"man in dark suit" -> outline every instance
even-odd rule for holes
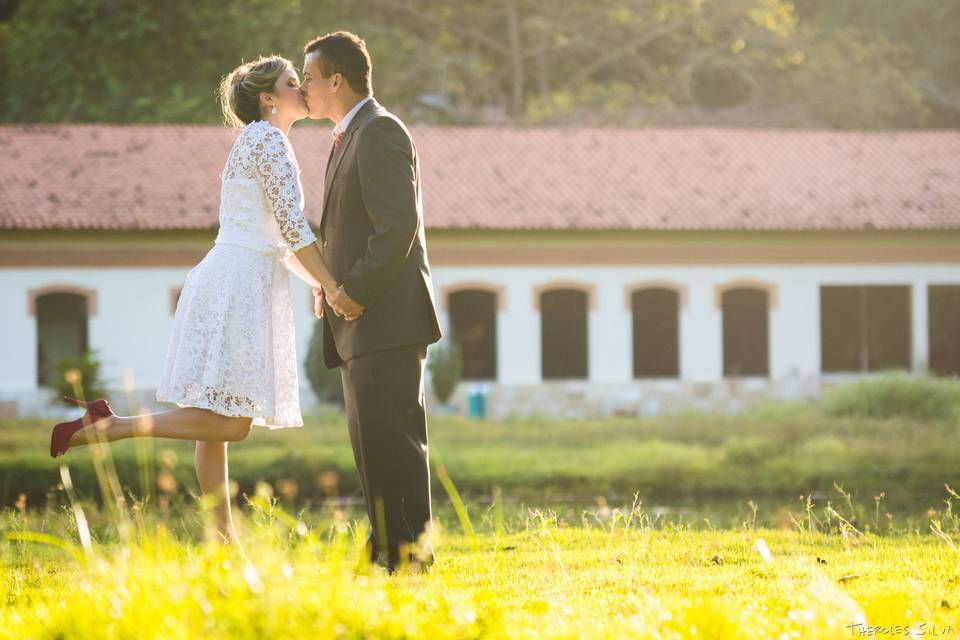
[[[372,98],[371,63],[363,40],[350,32],[336,32],[317,38],[305,46],[302,92],[311,118],[329,118],[335,123],[334,140],[326,170],[320,238],[322,257],[339,285],[335,291],[314,290],[318,317],[323,319],[324,361],[328,368],[340,367],[349,432],[371,525],[368,543],[372,560],[392,570],[405,562],[423,567],[433,562],[432,548],[420,538],[432,517],[427,432],[422,378],[427,347],[442,337],[433,301],[433,288],[426,250],[417,149],[405,125]]]

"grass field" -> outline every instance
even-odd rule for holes
[[[212,541],[208,509],[195,498],[191,443],[126,441],[103,451],[82,448],[55,462],[45,454],[50,424],[35,419],[0,422],[0,585],[0,638],[771,638],[960,637],[960,535],[957,424],[952,387],[946,404],[923,401],[899,389],[876,394],[885,404],[879,412],[868,391],[851,399],[852,413],[799,405],[766,405],[737,416],[686,414],[657,418],[559,422],[538,418],[493,423],[438,417],[430,422],[436,525],[431,535],[438,561],[427,574],[388,576],[361,560],[365,524],[342,416],[332,413],[310,416],[304,430],[261,431],[231,448],[231,476],[237,480],[238,517],[247,558]]]
[[[91,515],[94,541],[86,552],[72,513],[6,512],[0,559],[0,629],[4,638],[677,638],[857,638],[878,626],[888,627],[887,636],[895,624],[927,637],[957,637],[960,578],[955,523],[951,515],[953,535],[865,534],[837,521],[833,534],[810,530],[801,522],[782,530],[745,527],[721,531],[655,523],[641,508],[594,512],[577,526],[562,525],[552,513],[536,511],[467,533],[469,527],[440,527],[433,535],[439,558],[429,574],[388,576],[360,561],[363,526],[333,513],[288,515],[273,501],[255,497],[241,530],[253,569],[228,548],[175,535],[151,509],[129,510],[130,516]]]
[[[736,525],[749,514],[748,501],[759,505],[758,522],[772,526],[809,496],[819,504],[844,499],[833,487],[836,482],[853,497],[855,523],[866,528],[877,527],[875,498],[882,495],[881,514],[923,516],[929,508],[940,509],[946,483],[960,487],[960,448],[943,445],[955,441],[960,433],[956,421],[893,417],[831,416],[808,406],[781,405],[762,407],[740,416],[692,414],[654,418],[564,421],[535,418],[497,422],[473,421],[452,417],[430,419],[431,466],[444,465],[469,504],[482,509],[499,489],[507,505],[561,508],[566,503],[574,511],[596,505],[598,497],[615,506],[631,502],[635,492],[650,509],[659,504],[708,517],[718,526]],[[240,493],[252,494],[258,482],[270,482],[287,509],[319,508],[326,498],[358,499],[360,493],[343,417],[335,412],[307,416],[307,427],[270,432],[256,428],[248,440],[230,446],[231,473]],[[0,505],[13,506],[23,493],[32,508],[60,500],[58,463],[47,456],[50,422],[35,419],[0,422]],[[139,496],[155,493],[158,479],[180,495],[196,489],[191,442],[137,440],[115,443],[112,449],[121,484]],[[89,450],[80,447],[66,455],[80,498],[100,496]]]

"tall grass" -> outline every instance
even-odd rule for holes
[[[128,517],[136,524],[126,540],[116,534],[122,522],[102,506],[80,505],[90,516],[93,543],[86,551],[77,542],[71,512],[6,510],[0,523],[0,627],[4,637],[27,638],[493,638],[841,638],[866,625],[908,625],[929,635],[955,625],[960,593],[956,541],[960,533],[951,490],[932,536],[904,529],[895,535],[877,536],[851,524],[849,503],[838,486],[836,506],[811,503],[780,530],[757,527],[749,517],[738,528],[721,531],[663,518],[646,510],[639,499],[621,508],[602,505],[571,524],[550,510],[531,509],[518,518],[497,524],[498,517],[467,524],[465,503],[461,524],[433,528],[437,562],[427,574],[386,575],[366,562],[364,520],[351,520],[335,509],[323,514],[287,513],[265,487],[248,501],[238,522],[251,562],[194,529],[210,525],[205,506],[199,501],[179,515],[175,507],[163,517],[130,501]],[[191,521],[191,535],[176,534],[178,516]]]
[[[457,488],[467,503],[489,503],[498,488],[505,503],[592,503],[596,495],[622,502],[638,491],[647,504],[681,505],[694,503],[793,502],[798,495],[828,496],[838,481],[866,507],[873,508],[873,497],[884,491],[890,507],[923,509],[939,499],[944,483],[959,484],[960,448],[943,446],[960,436],[958,420],[926,417],[832,415],[833,409],[799,403],[766,403],[738,415],[687,413],[651,418],[560,421],[539,416],[502,422],[473,421],[455,417],[432,417],[430,426],[431,450],[455,476]],[[268,481],[289,508],[318,508],[324,501],[359,497],[360,489],[342,415],[336,412],[306,416],[306,428],[277,433],[256,429],[247,441],[231,448],[231,470],[240,493],[254,494],[258,482]],[[74,482],[81,497],[99,496],[96,464],[113,464],[122,488],[161,503],[179,492],[197,491],[190,443],[136,439],[115,444],[102,462],[94,459],[92,450],[79,449],[68,454]],[[12,505],[23,492],[32,505],[41,504],[60,481],[58,466],[44,454],[50,425],[43,420],[0,422],[0,504]]]
[[[438,561],[428,573],[387,575],[368,563],[364,547],[367,524],[361,511],[334,499],[315,509],[295,508],[295,486],[257,480],[243,498],[237,522],[248,556],[216,541],[210,504],[180,489],[175,449],[153,450],[147,439],[134,448],[135,482],[124,485],[118,472],[116,449],[103,442],[90,447],[90,467],[100,496],[78,497],[71,459],[59,467],[60,486],[39,508],[30,508],[26,493],[0,515],[0,636],[15,638],[626,638],[858,638],[877,625],[908,627],[916,636],[955,637],[960,596],[960,494],[941,482],[940,503],[919,518],[896,513],[884,490],[873,495],[868,508],[835,476],[828,489],[805,493],[769,518],[754,500],[728,528],[648,506],[639,492],[623,503],[597,496],[594,507],[563,512],[542,508],[511,508],[492,473],[494,503],[482,509],[457,489],[464,474],[477,473],[470,458],[445,449],[435,472],[452,508],[440,508],[430,534]],[[843,457],[850,440],[867,433],[893,436],[926,427],[904,419],[824,419],[806,407],[769,405],[729,423],[731,431],[718,433],[697,414],[635,424],[629,435],[645,434],[644,451],[662,463],[651,474],[673,468],[697,475],[719,460],[734,483],[763,476],[784,463],[783,448],[793,451],[792,465]],[[622,464],[613,452],[628,445],[619,422],[554,429],[550,445],[537,445],[553,464],[574,449],[562,445],[588,442],[601,432],[615,441],[588,452],[577,464]],[[497,424],[461,423],[457,428],[478,430],[487,464],[497,465]],[[537,477],[524,467],[515,469],[521,477]],[[510,444],[531,438],[525,431]],[[327,491],[338,483],[327,476]],[[781,427],[764,439],[772,424]]]

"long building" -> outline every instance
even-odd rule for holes
[[[760,398],[815,398],[827,384],[893,369],[950,376],[960,375],[960,131],[847,132],[725,129],[578,129],[412,128],[422,165],[427,243],[444,333],[463,347],[465,378],[454,397],[461,409],[471,385],[483,385],[492,416],[539,413],[568,416],[659,413],[683,408],[738,409]],[[0,414],[25,415],[55,411],[48,385],[55,360],[93,348],[113,389],[129,388],[148,403],[160,375],[180,286],[187,272],[207,253],[216,235],[220,172],[233,138],[226,129],[209,126],[53,125],[0,128]],[[300,162],[309,219],[318,226],[330,136],[327,128],[295,125],[290,137]],[[315,322],[309,288],[292,276],[304,406],[313,401],[302,364]]]

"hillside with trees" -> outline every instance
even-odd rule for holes
[[[467,3],[450,0],[356,0],[350,1],[247,0],[225,3],[208,0],[170,0],[148,4],[137,0],[8,0],[0,4],[0,49],[3,53],[3,98],[0,120],[7,122],[55,122],[214,123],[220,121],[214,94],[219,78],[243,60],[275,51],[301,64],[303,43],[315,35],[336,29],[354,30],[366,39],[374,61],[374,87],[379,99],[412,123],[445,125],[576,126],[732,126],[841,129],[960,128],[960,1],[914,0],[905,3],[864,0],[597,0],[588,3],[506,0]]]

